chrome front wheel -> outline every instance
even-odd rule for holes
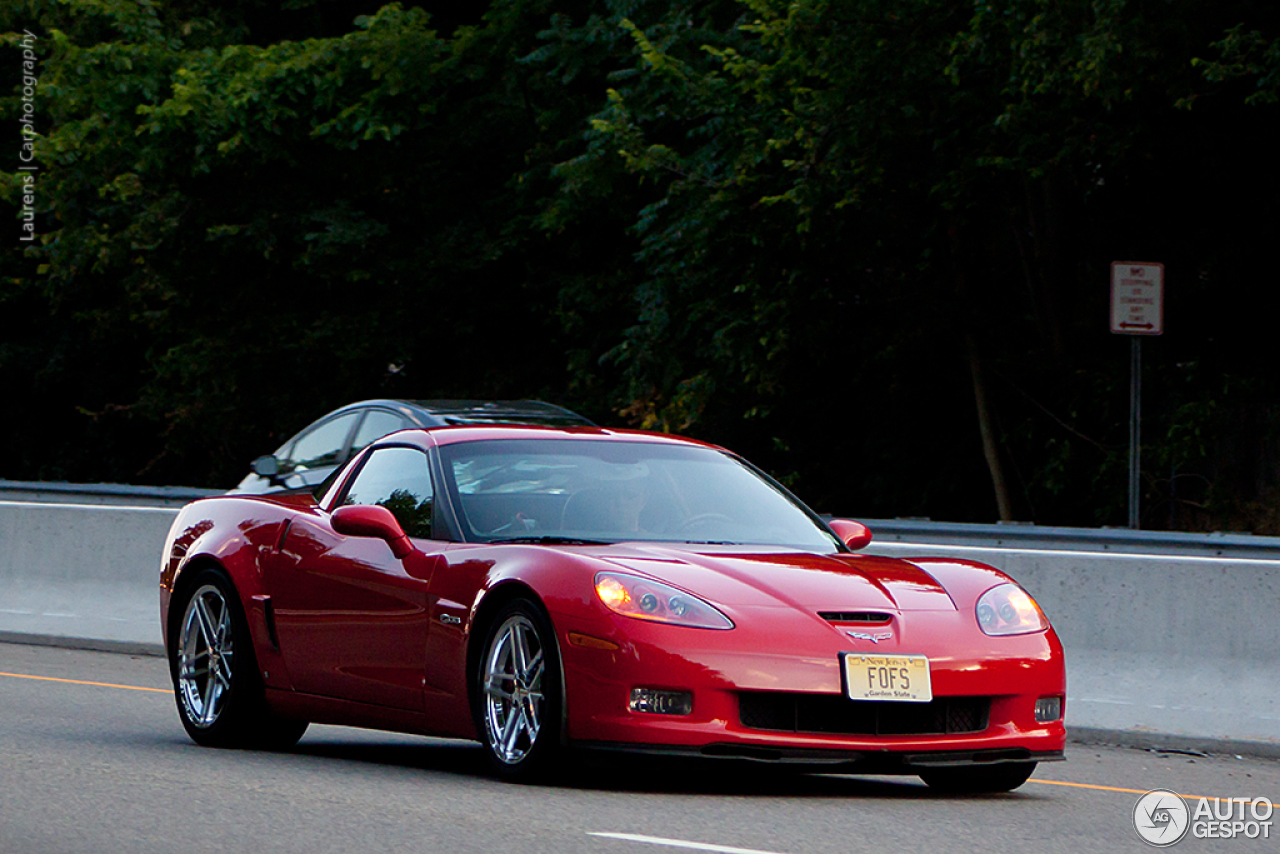
[[[560,738],[559,661],[551,628],[547,620],[533,604],[525,600],[518,600],[507,606],[498,617],[488,636],[478,674],[479,726],[492,763],[500,775],[511,778],[527,778],[547,770]]]

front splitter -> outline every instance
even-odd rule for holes
[[[723,742],[699,746],[681,746],[600,742],[572,742],[569,747],[586,754],[732,760],[786,765],[800,770],[807,767],[825,771],[867,774],[898,774],[911,775],[937,768],[983,767],[1007,764],[1021,764],[1066,760],[1064,751],[1034,752],[1024,748],[998,748],[974,750],[922,752],[860,751],[796,748],[779,748]]]

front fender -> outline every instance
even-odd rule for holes
[[[994,567],[975,561],[942,557],[913,557],[903,559],[928,573],[943,586],[959,610],[973,611],[979,597],[989,589],[1004,583],[1017,583],[1014,579]]]

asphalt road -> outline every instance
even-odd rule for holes
[[[1227,756],[1204,757],[1072,744],[1068,762],[1041,765],[1033,779],[1012,794],[973,797],[937,796],[915,778],[797,775],[718,764],[587,769],[570,784],[520,787],[488,778],[477,745],[331,727],[313,727],[294,752],[276,754],[204,749],[191,744],[179,724],[162,659],[0,643],[0,854],[151,854],[157,852],[553,852],[592,854],[659,854],[692,850],[848,854],[927,851],[1024,854],[1150,851],[1134,830],[1132,812],[1142,792],[1161,787],[1192,796],[1259,798],[1280,804],[1280,761]],[[1280,851],[1280,814],[1277,810],[1271,839],[1184,839],[1170,850],[1178,852]]]

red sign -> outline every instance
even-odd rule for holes
[[[1111,300],[1110,331],[1119,334],[1160,335],[1163,331],[1163,311],[1164,267],[1160,263],[1113,262],[1111,266]]]

